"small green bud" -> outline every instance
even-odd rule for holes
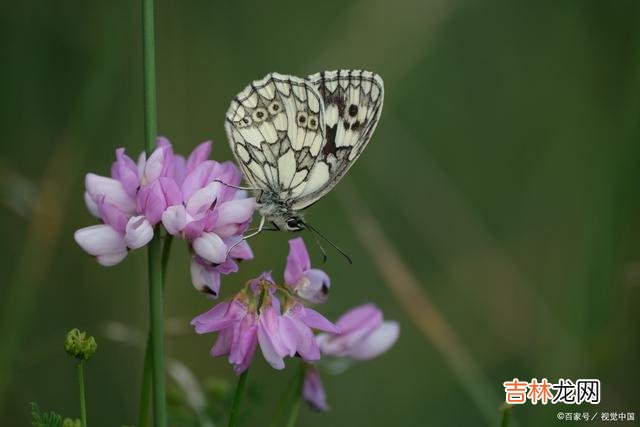
[[[96,352],[97,344],[93,336],[87,336],[86,332],[82,332],[75,328],[68,332],[64,345],[65,351],[70,355],[81,360],[87,360]]]
[[[81,420],[79,419],[75,419],[65,418],[62,423],[62,427],[82,427]]]

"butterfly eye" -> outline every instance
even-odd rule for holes
[[[312,130],[316,130],[318,127],[318,120],[317,116],[313,115],[310,115],[308,119],[308,128]]]
[[[270,114],[274,115],[278,114],[281,110],[281,106],[279,102],[278,101],[274,101],[268,106],[268,110]]]
[[[308,116],[306,112],[302,111],[299,111],[297,114],[296,121],[298,125],[302,127],[306,127],[307,125]]]
[[[297,231],[302,229],[301,225],[301,221],[297,218],[289,218],[286,222],[287,227],[289,231]]]
[[[252,120],[251,117],[247,116],[246,116],[242,118],[240,122],[242,124],[241,127],[244,127],[249,126],[252,124]]]
[[[252,115],[254,121],[258,123],[264,121],[267,117],[267,111],[263,108],[260,107],[255,110]]]

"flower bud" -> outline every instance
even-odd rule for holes
[[[82,427],[81,420],[79,419],[75,419],[65,418],[62,423],[62,427]]]
[[[93,336],[87,336],[86,332],[82,332],[75,328],[68,332],[64,344],[65,351],[70,355],[80,360],[87,360],[97,351],[97,344]]]

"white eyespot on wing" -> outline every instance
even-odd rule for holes
[[[304,79],[272,72],[262,79],[253,82],[240,92],[232,102],[226,116],[227,120],[225,124],[231,148],[247,180],[255,186],[279,197],[286,194],[290,197],[293,192],[292,184],[296,180],[296,193],[300,192],[305,185],[305,180],[321,151],[321,144],[325,137],[324,108],[322,99],[315,86]]]

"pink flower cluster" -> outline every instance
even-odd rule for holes
[[[327,410],[326,398],[318,370],[311,364],[320,360],[322,355],[364,360],[373,358],[388,350],[398,338],[399,328],[396,322],[384,321],[381,311],[371,304],[366,304],[348,311],[334,324],[318,312],[303,304],[325,302],[330,284],[329,277],[321,270],[311,268],[308,252],[301,237],[289,241],[290,249],[284,274],[284,285],[276,284],[270,273],[264,273],[259,277],[248,282],[244,288],[229,300],[218,304],[208,311],[196,317],[191,322],[198,334],[218,332],[218,337],[211,350],[212,356],[228,355],[228,359],[238,374],[246,370],[251,363],[258,345],[267,363],[276,369],[284,369],[284,358],[298,356],[310,364],[306,369],[303,397],[316,410]],[[318,335],[314,335],[314,331],[323,331]]]
[[[197,146],[187,158],[175,154],[168,140],[158,137],[156,148],[147,159],[143,152],[136,162],[118,148],[109,178],[90,173],[86,175],[84,199],[89,210],[102,223],[77,230],[74,235],[76,242],[102,265],[111,266],[123,260],[129,251],[145,246],[163,229],[170,235],[185,239],[190,247],[192,282],[197,289],[215,297],[219,294],[221,276],[238,271],[238,261],[253,258],[253,253],[243,237],[256,208],[256,200],[237,188],[243,176],[234,163],[208,160],[211,150],[211,142],[205,142]],[[324,356],[357,360],[371,359],[388,350],[398,338],[399,328],[397,322],[385,321],[381,311],[372,304],[365,304],[348,311],[334,324],[308,305],[326,302],[331,283],[329,277],[323,270],[312,268],[309,255],[302,238],[291,239],[282,285],[277,284],[269,272],[248,282],[238,293],[195,318],[191,322],[198,334],[219,332],[211,351],[212,356],[227,355],[236,373],[240,374],[248,368],[258,347],[269,364],[276,369],[284,369],[286,357],[300,357],[305,363],[305,377],[302,392],[304,399],[315,409],[325,411],[328,407],[317,363]]]
[[[254,257],[250,248],[241,238],[248,227],[256,207],[256,200],[234,187],[240,185],[241,173],[232,161],[221,163],[207,159],[211,151],[211,142],[205,142],[197,146],[187,158],[175,154],[169,141],[161,136],[157,141],[157,147],[147,159],[143,152],[135,163],[122,148],[116,150],[116,160],[112,165],[110,178],[90,173],[85,178],[85,202],[90,212],[103,223],[77,230],[74,235],[76,242],[102,265],[111,266],[121,262],[130,250],[145,246],[153,237],[161,223],[169,234],[186,239],[193,250],[191,271],[193,284],[198,289],[217,297],[220,285],[220,275],[238,271],[237,261]]]

